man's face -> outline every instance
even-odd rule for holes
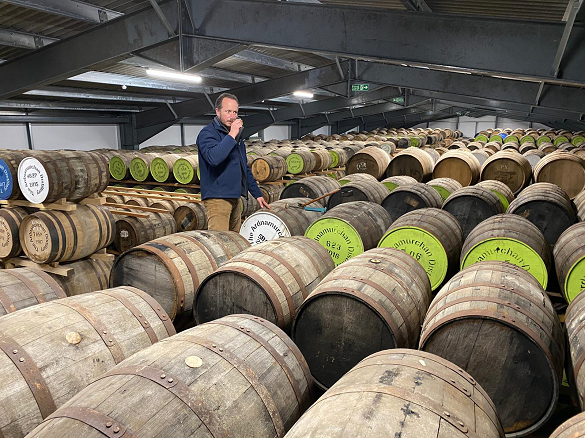
[[[222,124],[223,123],[226,127],[230,128],[232,124],[238,117],[238,112],[239,106],[237,102],[233,99],[228,98],[224,98],[222,101],[221,108],[216,108],[216,114]]]

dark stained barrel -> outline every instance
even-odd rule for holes
[[[422,267],[411,256],[400,250],[389,248],[376,248],[357,256],[334,269],[305,300],[299,310],[292,329],[292,337],[306,359],[317,384],[322,388],[329,388],[356,364],[370,354],[380,350],[395,348],[414,348],[424,316],[431,300],[431,290],[427,275]]]
[[[454,364],[432,354],[420,351],[404,349],[380,351],[363,360],[345,375],[317,401],[287,434],[285,438],[343,438],[366,437],[411,438],[503,438],[504,434],[496,409],[486,392],[473,377]]]
[[[394,220],[411,211],[424,208],[440,208],[442,203],[442,199],[438,192],[430,186],[423,183],[415,183],[415,184],[400,186],[395,189],[382,201],[382,205]]]
[[[280,195],[280,199],[304,197],[314,199],[328,194],[340,188],[341,187],[340,183],[326,176],[315,176],[311,177],[303,178],[293,183],[286,186]],[[323,206],[326,206],[329,198],[329,195],[318,202]]]
[[[459,189],[463,187],[457,180],[450,178],[438,178],[430,181],[427,184],[435,189],[440,194],[443,201],[447,199],[452,193]]]
[[[413,184],[418,181],[412,177],[408,176],[392,176],[386,178],[381,181],[390,191],[394,190],[397,187],[403,185]]]
[[[207,322],[233,313],[246,313],[266,319],[288,331],[299,307],[303,301],[334,267],[333,262],[326,249],[314,241],[302,236],[296,236],[274,240],[253,246],[243,251],[206,278],[199,287],[196,293],[193,306],[193,313],[196,324]]]
[[[342,186],[339,192],[332,194],[329,198],[327,205],[327,209],[331,209],[340,204],[355,201],[366,201],[381,204],[388,194],[390,194],[390,190],[383,184],[377,181],[356,181],[348,183]]]
[[[178,232],[200,230],[207,229],[208,221],[207,212],[203,203],[185,202],[187,203],[181,203],[175,210],[173,214]],[[250,199],[257,203],[255,199],[249,195]]]
[[[475,185],[479,187],[485,188],[490,190],[494,193],[499,197],[503,207],[505,213],[508,208],[509,204],[515,199],[514,194],[507,185],[500,181],[494,180],[484,180]]]
[[[22,221],[29,213],[23,207],[15,207],[13,208],[4,208],[0,209],[0,259],[8,259],[20,255],[22,252],[19,236],[19,232]]]
[[[120,252],[124,252],[130,249],[147,242],[177,232],[176,222],[173,216],[169,213],[162,213],[150,212],[146,213],[147,217],[117,216],[116,223],[116,234],[113,240],[113,245],[116,250]]]
[[[455,275],[438,293],[429,308],[422,330],[420,348],[452,362],[471,374],[491,397],[497,409],[507,436],[516,437],[528,435],[541,427],[552,416],[558,397],[564,362],[564,335],[554,308],[542,286],[524,270],[507,263],[499,262],[503,266],[494,268],[495,262],[484,262],[472,266]]]

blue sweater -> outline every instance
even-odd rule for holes
[[[212,198],[235,199],[243,196],[247,198],[248,191],[256,198],[263,196],[247,164],[245,145],[242,139],[237,145],[233,137],[229,136],[229,132],[216,117],[211,124],[207,125],[198,135],[197,140],[201,186],[201,200]]]

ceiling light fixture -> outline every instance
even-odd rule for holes
[[[296,97],[300,97],[303,98],[312,99],[314,95],[312,93],[304,91],[296,91],[292,94]]]
[[[157,78],[183,82],[198,83],[202,82],[201,76],[185,74],[168,71],[152,69],[147,69],[147,74],[152,77]]]

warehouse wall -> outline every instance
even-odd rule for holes
[[[25,124],[0,124],[0,148],[5,149],[28,149],[28,143]]]
[[[280,125],[282,126],[274,125],[276,126],[271,126],[265,129],[264,130],[264,141],[275,140],[282,140],[291,138],[291,127],[286,125]]]
[[[517,128],[526,129],[530,128],[530,123],[511,119],[497,118],[494,116],[487,116],[479,118],[464,117],[459,117],[459,122],[457,125],[457,118],[447,119],[440,121],[429,123],[429,127],[433,129],[444,129],[448,128],[453,130],[458,129],[462,131],[465,137],[473,137],[478,132],[482,130],[498,128],[508,128],[515,129]],[[549,127],[536,123],[532,124],[533,129],[549,129]],[[413,128],[426,128],[428,124],[422,123]]]

